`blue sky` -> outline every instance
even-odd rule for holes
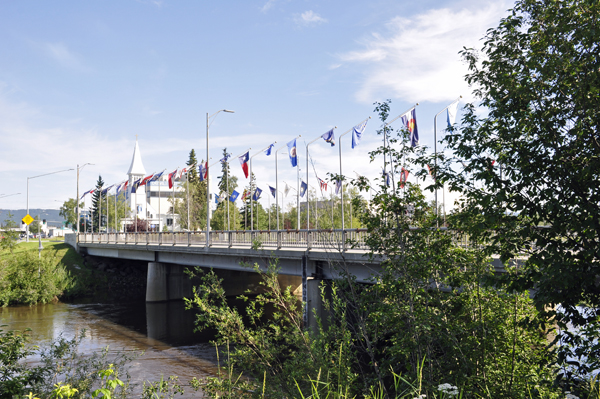
[[[373,102],[391,98],[394,117],[418,101],[417,118],[422,145],[433,146],[433,116],[461,94],[464,102],[473,99],[463,77],[468,72],[458,53],[463,46],[479,48],[486,29],[497,26],[512,2],[474,0],[452,1],[434,0],[313,1],[309,0],[205,1],[32,1],[0,2],[0,194],[22,193],[0,199],[0,209],[26,208],[26,178],[93,162],[80,172],[80,193],[91,189],[100,174],[109,185],[125,179],[137,135],[146,173],[183,167],[193,147],[201,158],[205,158],[206,116],[224,108],[234,110],[234,114],[219,113],[210,128],[210,157],[217,161],[225,145],[234,156],[251,147],[251,155],[276,140],[280,146],[298,135],[301,174],[305,176],[305,144],[337,125],[336,137],[373,114]],[[76,194],[76,172],[72,171],[30,180],[29,208],[56,208]],[[381,144],[375,133],[380,124],[372,118],[360,147],[350,150],[350,134],[343,138],[344,174],[354,176],[354,170],[373,179],[379,175],[381,162],[369,163],[368,152]],[[320,178],[339,170],[338,150],[321,141],[309,146]],[[257,155],[252,164],[259,185],[266,193],[268,184],[275,186],[275,158]],[[295,182],[295,172],[286,156],[279,157],[279,184]],[[231,169],[245,186],[241,166],[233,159]],[[310,185],[318,187],[312,169]],[[437,124],[444,126],[445,114]],[[216,188],[216,172],[211,175]]]

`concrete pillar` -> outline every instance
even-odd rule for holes
[[[146,302],[157,302],[169,300],[168,293],[168,265],[158,262],[148,262],[147,283]]]
[[[171,264],[169,267],[168,280],[168,300],[177,300],[192,296],[192,286],[191,281],[188,276],[184,272],[184,266],[175,264]]]
[[[317,319],[317,315],[322,321],[326,317],[321,296],[320,284],[324,281],[318,279],[308,278],[306,284],[307,290],[306,294],[308,323],[307,328],[316,334],[318,330]]]

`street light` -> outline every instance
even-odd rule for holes
[[[16,195],[20,195],[22,193],[15,193],[11,194],[0,194],[0,199]]]
[[[79,233],[79,226],[80,222],[79,217],[80,217],[80,213],[79,200],[80,202],[79,193],[79,174],[80,170],[84,168],[87,165],[95,165],[91,163],[86,163],[81,166],[77,165],[77,194],[76,198],[77,214],[77,218],[76,223],[77,229],[76,227],[77,236]]]
[[[207,214],[206,237],[206,248],[209,248],[210,220],[210,173],[208,167],[206,172],[207,192],[206,200],[207,208]],[[209,116],[209,113],[206,114],[206,163],[209,159],[209,128],[211,123],[209,119],[216,117],[220,112],[235,113],[231,110],[223,109]]]
[[[69,168],[71,169],[67,169],[49,173],[44,174],[30,177],[27,177],[27,215],[29,215],[29,180],[32,179],[45,176],[63,172],[74,170],[75,169]],[[29,226],[27,223],[26,230],[26,242],[29,242]]]
[[[249,157],[250,165],[250,179],[251,183],[250,186],[252,192],[252,181],[253,177],[252,170],[252,160],[254,156],[261,154],[259,153],[263,152],[269,148],[276,143],[276,141],[272,144],[271,144],[253,155]],[[251,192],[250,198],[251,216],[251,231],[253,231],[253,225],[254,227],[253,220],[253,195],[255,195]]]

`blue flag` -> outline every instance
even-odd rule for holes
[[[112,185],[102,190],[101,194],[105,195],[114,185]]]
[[[293,167],[297,167],[297,162],[296,143],[296,139],[295,139],[287,143],[290,160]]]
[[[368,119],[362,123],[354,127],[352,133],[352,149],[353,149],[360,144],[361,137],[366,127],[366,125],[368,121]]]
[[[255,201],[259,201],[257,200],[259,199],[261,194],[262,194],[262,190],[261,189],[257,187],[255,190],[255,191],[252,198],[254,202]]]
[[[159,180],[162,176],[165,170],[163,170],[163,171],[154,175],[149,181],[149,182],[153,182]]]
[[[270,156],[272,151],[272,149],[274,145],[274,143],[272,144],[264,151],[265,155]]]
[[[276,189],[270,186],[269,187],[270,191],[273,197],[275,198],[276,196]]]
[[[139,186],[140,183],[142,179],[141,177],[140,179],[136,180],[132,185],[131,189],[131,193],[136,193],[136,191]]]
[[[234,189],[229,199],[229,201],[233,203],[234,202],[235,202],[239,195],[239,193],[235,190]]]
[[[382,170],[382,175],[385,180],[385,182],[386,186],[390,186],[390,173],[385,171],[386,170]]]
[[[331,144],[331,146],[335,146],[335,142],[334,129],[331,129],[331,130],[327,132],[321,136],[325,141]]]
[[[406,127],[410,133],[410,141],[412,147],[416,147],[419,143],[419,138],[416,117],[416,110],[414,107],[410,112],[402,116],[402,120]]]
[[[221,159],[220,160],[221,163],[227,163],[228,159],[231,155],[232,154],[228,154],[226,155]]]
[[[307,183],[306,183],[302,181],[300,187],[300,196],[303,197],[306,192],[307,188],[308,188]]]

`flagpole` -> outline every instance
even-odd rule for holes
[[[209,237],[210,231],[210,177],[209,168],[207,168],[206,175],[206,188],[207,186],[206,195],[207,212],[206,231],[206,248],[208,248],[210,241]],[[210,118],[215,117],[222,111],[230,113],[234,113],[234,111],[223,109],[218,111],[211,116],[210,117],[208,112],[206,115],[206,160],[208,166],[209,156],[209,131],[210,123],[209,125]]]
[[[252,232],[254,228],[253,219],[253,201],[252,184],[253,180],[252,167],[252,158],[257,155],[269,148],[272,145],[270,145],[256,153],[249,158],[250,164],[250,172],[251,192],[250,202],[251,214],[251,230]]]
[[[343,184],[342,165],[342,151],[341,138],[345,135],[352,131],[355,128],[353,127],[339,136],[338,142],[339,152],[339,158],[340,174],[339,178],[341,194],[341,203],[342,225],[342,231],[345,227],[344,214],[344,193],[343,188],[344,188]],[[371,119],[371,116],[370,116],[356,125],[357,126]]]
[[[278,189],[278,161],[277,154],[278,156],[278,151],[287,146],[287,143],[286,143],[275,151],[275,162],[276,182],[276,191],[279,192]],[[279,221],[279,212],[278,201],[278,197],[276,197],[276,207],[278,208],[277,213],[277,229],[278,231],[280,226]],[[298,135],[295,139],[299,138],[302,135]],[[283,203],[283,198],[282,200],[282,205]]]
[[[158,231],[160,232],[162,231],[161,226],[161,213],[160,209],[161,199],[161,184],[162,174],[158,181],[158,189],[159,187],[158,194],[158,217],[159,221],[158,226]]]
[[[450,106],[459,101],[462,95],[458,97],[458,98],[435,115],[434,120],[434,155],[435,153],[434,160],[434,175],[433,175],[435,187],[435,213],[436,217],[439,217],[438,206],[437,183],[437,125],[437,117],[443,112],[447,110]],[[437,227],[439,227],[439,219],[436,223]]]
[[[385,148],[387,140],[386,128],[392,123],[398,119],[404,116],[414,109],[420,104],[416,102],[416,104],[408,109],[404,112],[399,115],[395,118],[385,124],[384,125],[384,172],[387,172],[385,156]],[[394,195],[396,192],[396,187],[394,179],[393,160],[390,155],[391,172],[393,189],[394,189]]]

